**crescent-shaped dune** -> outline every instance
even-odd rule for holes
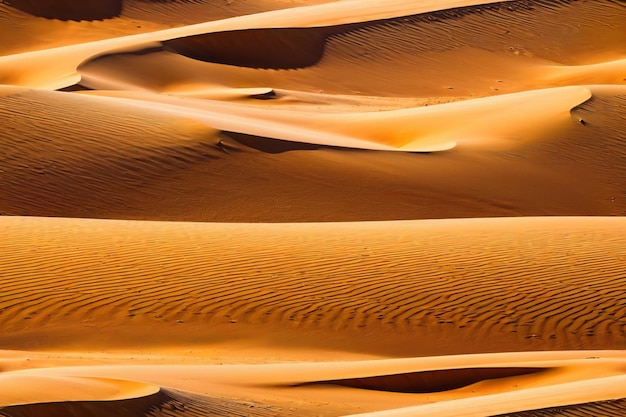
[[[623,0],[0,0],[0,245],[0,417],[162,417],[251,416],[624,417],[626,411],[626,5]]]
[[[0,403],[0,407],[28,404],[32,401],[33,393],[35,393],[38,402],[80,401],[95,400],[110,401],[151,395],[159,391],[157,387],[133,381],[129,381],[99,378],[59,376],[25,376],[4,374],[0,376],[3,387],[2,399]]]
[[[556,409],[566,408],[575,412],[586,409],[610,410],[623,401],[614,399],[621,391],[619,385],[624,378],[624,356],[616,351],[563,352],[531,352],[357,361],[240,365],[143,365],[75,366],[53,369],[55,375],[73,375],[72,380],[79,380],[84,375],[96,375],[99,380],[120,376],[158,383],[165,381],[201,391],[202,395],[164,389],[157,393],[123,400],[110,400],[98,408],[85,400],[59,403],[35,403],[3,408],[16,414],[39,409],[54,413],[67,410],[88,408],[93,415],[121,408],[128,415],[165,412],[200,414],[245,412],[251,415],[307,415],[322,411],[327,414],[340,415],[355,409],[368,410],[365,415],[408,415],[416,412],[434,415],[459,415],[459,407],[464,407],[466,415],[492,415],[505,412],[514,413],[523,408],[520,403],[539,407],[551,404]],[[46,379],[51,369],[32,369],[8,373],[8,377],[17,380],[25,378]],[[250,391],[248,402],[243,402],[232,394],[234,389]],[[347,403],[333,403],[332,399],[341,390]],[[276,406],[291,403],[297,407],[284,410]],[[305,397],[307,401],[293,401]]]
[[[9,87],[0,99],[0,114],[8,129],[0,134],[4,157],[0,162],[5,185],[0,213],[49,216],[208,221],[328,221],[524,215],[620,215],[626,208],[616,177],[626,175],[626,166],[620,136],[619,108],[623,100],[623,88],[577,87],[541,91],[435,106],[376,113],[315,114],[292,111],[285,112],[237,104],[154,96],[137,96],[134,100],[103,98]],[[337,145],[398,150],[373,139],[386,140],[397,146],[418,136],[416,149],[431,150],[425,144],[446,144],[455,137],[460,145],[451,152],[426,157],[419,154],[377,153],[337,149]],[[534,119],[520,132],[514,122],[524,110]],[[268,178],[261,173],[269,168],[280,174]],[[494,111],[504,106],[510,107],[507,111]],[[472,117],[482,112],[494,115]],[[323,124],[316,135],[315,124]],[[441,123],[449,116],[454,122]],[[594,99],[585,101],[594,90]]]

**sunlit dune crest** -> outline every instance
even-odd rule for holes
[[[624,417],[626,408],[626,4],[619,0],[97,0],[17,0],[0,2],[0,171],[0,416],[169,417],[239,416],[452,417]]]

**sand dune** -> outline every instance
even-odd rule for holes
[[[521,398],[536,406],[548,404],[577,408],[581,401],[613,403],[612,397],[622,392],[619,385],[624,378],[624,355],[613,351],[586,352],[551,352],[473,355],[358,361],[248,365],[139,365],[131,363],[102,367],[80,366],[46,369],[33,369],[7,373],[6,378],[45,378],[51,371],[58,375],[73,375],[74,381],[95,374],[101,379],[121,375],[152,383],[176,383],[180,386],[193,389],[196,393],[163,389],[158,393],[125,400],[109,401],[99,411],[92,406],[96,414],[112,409],[132,406],[135,413],[163,411],[178,415],[189,412],[198,414],[199,407],[206,413],[230,413],[245,409],[251,415],[314,415],[320,411],[333,415],[341,415],[359,410],[367,410],[365,415],[408,415],[417,411],[434,415],[459,415],[459,407],[464,405],[468,415],[491,415],[498,412],[515,412]],[[6,407],[2,410],[12,416],[35,409],[51,411],[86,408],[90,403],[73,401],[56,404],[40,403]],[[343,392],[346,403],[332,402],[338,390]],[[246,390],[247,396],[232,393],[237,388]],[[588,386],[584,395],[574,390]],[[337,382],[328,379],[338,376],[344,377]],[[405,374],[387,374],[404,370]],[[344,388],[332,388],[338,383]],[[362,376],[358,379],[346,379],[355,376]],[[385,408],[394,410],[377,411]]]
[[[270,407],[259,408],[255,414],[249,414],[250,404],[240,404],[234,401],[229,402],[217,399],[212,401],[203,396],[192,395],[184,393],[173,392],[169,390],[160,390],[154,394],[121,400],[75,401],[24,404],[0,408],[0,415],[10,417],[34,416],[38,415],[57,416],[77,415],[108,416],[112,415],[126,417],[141,415],[147,415],[156,417],[184,415],[189,416],[205,416],[210,412],[228,415],[245,412],[245,415],[266,416],[276,415]]]
[[[101,400],[117,400],[135,396],[153,395],[159,388],[131,381],[116,380],[96,378],[48,377],[39,377],[0,375],[3,380],[3,385],[2,406],[18,405],[31,402],[32,392],[37,392],[37,402]],[[28,390],[23,389],[28,386]]]
[[[17,0],[0,2],[0,170],[0,416],[4,417],[399,416],[586,416],[626,416],[626,192],[626,4],[620,0],[336,0]]]
[[[567,417],[587,414],[597,416],[615,416],[621,414],[626,407],[625,400],[611,400],[613,401],[598,402],[583,404],[578,404],[570,406],[552,407],[539,410],[531,410],[514,413],[509,413],[502,416],[511,417],[524,417],[537,415],[550,416],[555,416],[557,415]]]
[[[7,1],[0,3],[0,36],[9,42],[0,45],[0,52],[6,54],[32,51],[73,44],[154,31],[261,12],[271,10],[322,3],[326,0],[239,0],[234,2],[210,0],[190,1],[117,0],[97,1],[49,1],[22,0],[11,2]]]
[[[354,0],[245,16],[138,35],[0,58],[0,78],[24,85],[53,88],[78,82],[80,78],[68,77],[82,62],[107,52],[157,41],[164,41],[196,57],[205,46],[211,50],[212,55],[205,57],[215,69],[205,75],[217,79],[258,78],[275,88],[304,88],[334,92],[374,94],[412,94],[428,92],[445,95],[449,87],[455,87],[455,94],[488,95],[498,80],[512,84],[515,92],[528,87],[525,80],[532,76],[531,69],[540,63],[587,64],[624,57],[623,4],[614,1],[586,2],[576,7],[569,3],[537,2],[530,7],[521,2],[498,3],[492,7],[472,8],[472,1],[448,1],[444,6],[439,3],[387,2],[373,3]],[[255,63],[255,59],[284,59],[283,50],[300,51],[304,48],[319,51],[323,40],[326,44],[323,60],[310,71],[291,74],[258,73],[245,68],[220,68],[215,62],[284,68],[285,64]],[[470,62],[488,58],[492,65],[475,67],[476,76],[469,78],[450,62],[458,62],[458,49],[463,51],[464,60]],[[413,73],[417,64],[427,77],[424,84],[405,84],[406,76]],[[473,39],[470,45],[454,43],[441,45],[441,30],[436,26],[451,23],[444,37],[459,41]],[[528,38],[528,22],[535,22],[541,37]],[[39,68],[42,62],[48,63],[45,80]],[[338,77],[347,79],[339,87],[331,82]],[[476,36],[476,30],[485,30],[493,36]],[[292,27],[301,27],[302,35],[294,36]],[[303,55],[304,61],[296,60],[296,66],[312,61]],[[524,46],[530,42],[538,49],[526,50]],[[259,50],[276,51],[255,57]],[[413,62],[412,55],[428,60]],[[343,35],[348,35],[347,45],[342,46]],[[348,77],[355,71],[359,71],[359,77]],[[351,33],[358,37],[356,41],[349,40]],[[361,41],[361,31],[365,31],[365,42]],[[390,83],[387,77],[396,77],[396,82]],[[382,79],[378,76],[381,72],[389,75]],[[358,85],[351,84],[359,80],[366,82]],[[372,22],[361,29],[362,22]],[[413,83],[421,77],[410,77]],[[309,29],[315,26],[323,26],[318,30]],[[550,56],[554,61],[546,61],[545,56]],[[555,39],[545,43],[540,39]],[[450,11],[436,12],[447,7]],[[406,16],[417,16],[415,21]],[[396,62],[389,68],[389,61]]]
[[[20,2],[10,5],[6,1],[0,4],[0,37],[5,41],[0,47],[0,55],[7,55],[37,51],[58,47],[99,40],[153,31],[168,28],[169,26],[149,21],[139,18],[118,18],[90,21],[66,21],[35,16],[19,10],[14,6],[19,6]],[[36,3],[31,1],[31,7]],[[79,5],[84,3],[72,2]]]
[[[591,98],[591,92],[583,87],[567,87],[521,93],[497,97],[464,101],[458,103],[383,112],[373,112],[329,115],[312,112],[286,112],[275,109],[262,109],[226,104],[222,102],[193,102],[166,98],[156,95],[131,95],[122,92],[122,98],[140,99],[132,102],[121,101],[139,107],[160,110],[203,122],[222,131],[324,146],[376,150],[400,150],[412,152],[431,152],[448,150],[456,146],[456,141],[462,142],[464,146],[479,146],[492,148],[515,147],[510,142],[520,142],[519,127],[510,123],[521,115],[533,121],[527,125],[522,140],[531,141],[571,121],[570,110]],[[116,93],[106,92],[109,97]]]
[[[623,322],[623,293],[624,223],[621,218],[519,219],[379,223],[275,225],[181,224],[2,217],[4,235],[2,267],[4,274],[2,308],[3,348],[59,348],[70,345],[66,335],[81,332],[80,346],[130,347],[140,342],[144,345],[215,344],[235,339],[269,343],[358,350],[370,353],[410,356],[482,352],[494,350],[578,349],[620,348],[625,344]],[[71,254],[72,265],[61,262]],[[381,334],[393,334],[393,339],[380,338]]]
[[[239,104],[143,95],[133,101],[104,99],[67,93],[9,89],[1,98],[0,114],[10,128],[2,132],[4,190],[0,212],[15,215],[206,221],[328,221],[529,215],[623,215],[626,211],[619,180],[626,172],[619,111],[624,88],[576,87],[436,106],[377,113],[314,114],[297,111],[279,111],[245,104],[251,101],[267,102],[253,98]],[[426,143],[446,144],[460,132],[457,149],[427,155],[389,152],[348,151],[320,145],[346,144],[372,148],[401,145],[422,133]],[[507,104],[512,109],[485,117],[473,116]],[[315,145],[280,141],[275,138],[308,140]],[[414,149],[431,150],[418,140]],[[525,108],[532,121],[519,116]],[[458,121],[443,124],[447,116]],[[592,100],[586,100],[590,91],[595,92]],[[267,169],[279,175],[266,176]],[[527,127],[520,132],[516,124]],[[377,144],[371,140],[389,141]]]
[[[67,87],[80,81],[76,69],[82,62],[100,55],[126,49],[136,49],[142,45],[183,37],[221,31],[261,28],[326,25],[331,24],[352,23],[366,16],[370,19],[381,19],[399,16],[412,12],[425,12],[438,9],[439,5],[429,2],[417,5],[410,1],[373,3],[362,0],[353,0],[349,2],[333,2],[327,5],[303,7],[292,10],[287,9],[233,18],[134,35],[84,43],[79,41],[75,44],[62,47],[22,53],[0,57],[0,83],[21,85],[51,89]],[[479,3],[473,0],[447,0],[446,7]],[[40,71],[42,65],[46,66],[46,71]]]
[[[550,2],[527,5],[512,2],[481,8],[480,13],[471,7],[399,18],[331,26],[292,28],[263,28],[248,30],[232,30],[172,39],[164,42],[165,50],[193,58],[197,61],[174,60],[167,53],[154,51],[151,55],[162,55],[169,74],[160,73],[158,84],[167,76],[167,83],[176,82],[177,75],[188,68],[199,69],[194,75],[186,74],[184,79],[215,80],[231,86],[267,86],[275,88],[293,88],[332,93],[383,95],[466,95],[481,96],[571,84],[571,79],[543,78],[544,68],[556,64],[577,67],[583,64],[597,64],[625,57],[624,42],[623,5],[612,2],[586,2],[576,5]],[[123,70],[130,62],[142,72],[140,78],[144,83],[154,78],[149,69],[155,58],[141,71],[144,54],[120,62],[116,77],[138,77]],[[97,60],[109,70],[116,62],[114,57]],[[623,84],[622,72],[616,68],[610,71],[616,82]],[[605,79],[591,76],[583,83],[605,83]],[[93,67],[96,63],[83,65],[83,74]],[[598,31],[598,19],[607,19]],[[269,70],[290,69],[301,70],[286,72]],[[528,30],[536,31],[537,35],[529,37]],[[463,66],[454,65],[461,59]],[[482,65],[487,60],[490,66]]]

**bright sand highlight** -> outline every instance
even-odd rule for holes
[[[342,0],[153,1],[149,0],[26,1],[0,3],[0,152],[0,416],[395,416],[622,416],[626,414],[626,194],[626,118],[626,8],[621,1],[388,1]]]

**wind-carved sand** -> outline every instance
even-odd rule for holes
[[[626,416],[626,135],[626,4],[616,0],[408,1],[325,0],[169,1],[135,0],[0,2],[0,252],[0,416],[388,416]]]

